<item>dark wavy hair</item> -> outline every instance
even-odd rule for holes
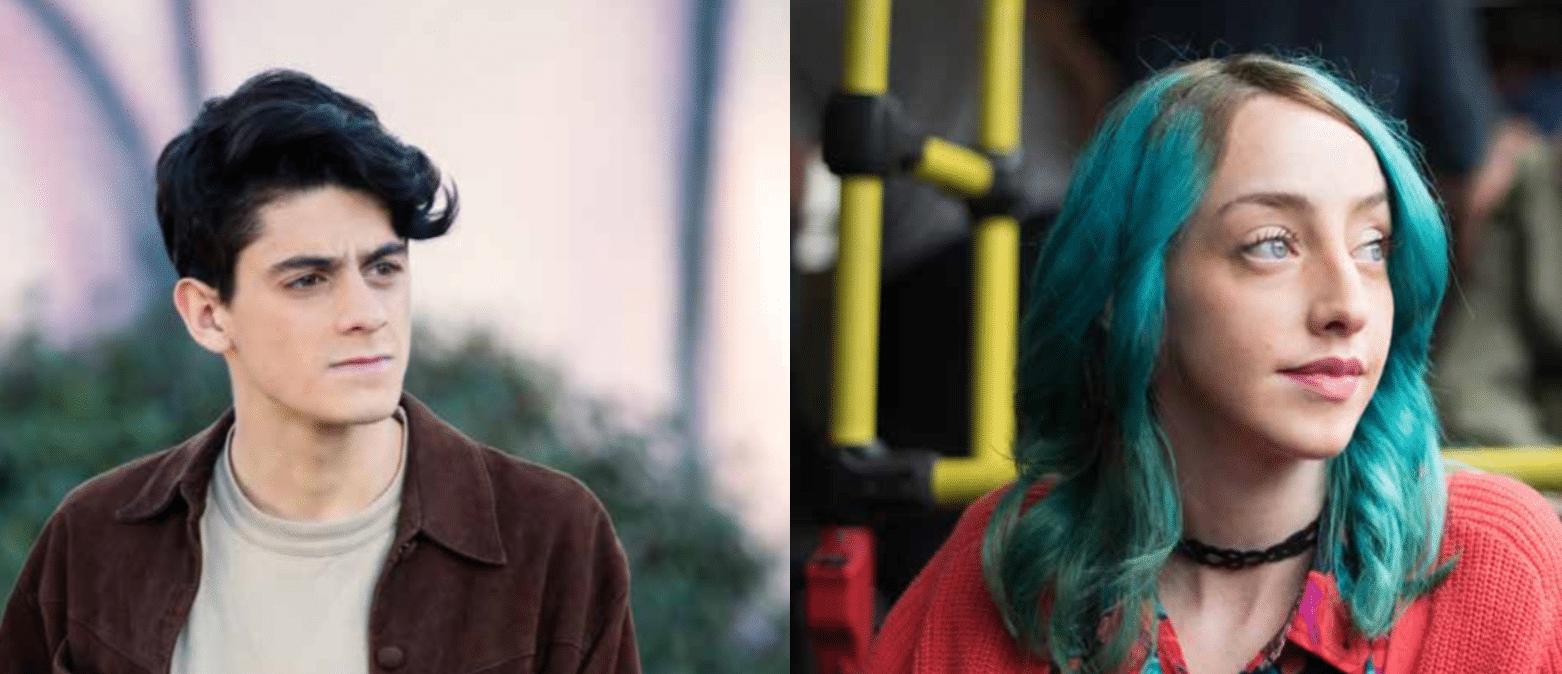
[[[324,186],[336,186],[360,191],[375,198],[388,211],[394,233],[404,239],[429,239],[446,233],[458,213],[457,193],[453,183],[441,191],[441,174],[421,150],[403,143],[383,128],[372,109],[300,72],[274,68],[248,79],[230,96],[207,99],[189,128],[170,141],[158,158],[156,210],[166,250],[179,276],[195,278],[217,289],[222,303],[230,302],[235,291],[234,270],[240,252],[260,235],[258,209],[287,194]],[[436,196],[443,190],[444,207],[435,211]]]

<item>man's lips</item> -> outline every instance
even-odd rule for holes
[[[1300,367],[1280,371],[1299,384],[1326,399],[1337,402],[1349,399],[1357,389],[1364,367],[1358,359],[1329,357],[1310,362]]]
[[[358,366],[376,364],[382,361],[390,360],[391,356],[386,355],[384,356],[377,356],[358,358],[334,363],[331,367]]]

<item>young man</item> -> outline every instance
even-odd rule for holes
[[[444,209],[434,210],[441,176],[423,153],[387,134],[369,108],[299,73],[279,70],[256,75],[229,97],[209,100],[188,130],[169,143],[159,160],[157,210],[167,250],[180,277],[173,300],[195,342],[226,359],[235,403],[215,424],[177,446],[121,466],[74,489],[47,523],[14,588],[0,625],[0,672],[296,672],[639,672],[624,554],[601,503],[575,479],[473,442],[401,389],[410,347],[408,240],[441,236],[456,217],[456,193],[446,189]]]

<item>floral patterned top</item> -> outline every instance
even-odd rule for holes
[[[1369,651],[1369,644],[1350,629],[1345,605],[1341,600],[1332,575],[1318,567],[1315,561],[1287,624],[1270,643],[1249,661],[1239,674],[1378,674]],[[1140,670],[1141,674],[1189,674],[1178,639],[1158,597],[1155,605],[1158,641],[1156,651],[1149,654]]]

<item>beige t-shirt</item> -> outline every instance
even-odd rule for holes
[[[238,486],[230,458],[231,429],[212,477],[207,506],[199,522],[203,554],[199,587],[188,619],[176,640],[171,674],[267,674],[286,671],[292,674],[368,672],[369,668],[368,615],[373,589],[392,541],[405,470],[406,435],[404,431],[400,465],[390,486],[363,511],[346,519],[327,522],[298,522],[270,516],[252,503]],[[405,430],[405,410],[398,408],[395,417]]]

